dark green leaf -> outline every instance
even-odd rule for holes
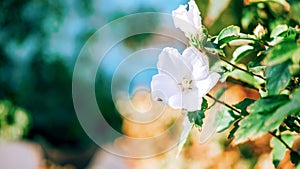
[[[271,66],[279,64],[291,59],[293,57],[299,57],[300,55],[300,44],[297,43],[293,41],[286,41],[282,42],[272,48],[264,60],[267,65]]]
[[[284,104],[288,101],[288,97],[279,95],[277,96],[272,96],[264,98],[261,99],[255,102],[249,107],[250,109],[250,114],[240,121],[240,126],[236,132],[234,142],[237,144],[245,141],[249,139],[254,139],[261,136],[262,135],[272,129],[273,129],[271,125],[266,125],[266,123],[273,114],[278,107]]]
[[[273,137],[271,141],[271,146],[273,149],[271,153],[272,153],[273,161],[273,163],[276,169],[278,166],[278,165],[284,156],[285,152],[286,152],[286,148],[285,145],[282,144],[277,138]],[[293,140],[293,136],[288,134],[284,135],[281,135],[281,137],[290,147],[291,145]]]
[[[275,96],[270,96],[262,98],[254,102],[249,108],[251,113],[257,112],[258,113],[267,113],[274,110],[275,109],[284,104],[288,102],[289,100],[288,96],[286,95],[273,95]]]
[[[192,112],[188,112],[188,118],[190,122],[198,126],[198,127],[202,127],[203,123],[203,120],[205,116],[205,113],[204,113],[208,106],[207,100],[203,98],[203,100],[201,106],[201,110],[194,111]]]
[[[300,133],[300,116],[288,116],[284,121],[284,122],[286,125],[285,127],[289,129],[289,130],[293,132],[293,131],[299,133]]]
[[[286,62],[284,63],[269,67],[266,68],[265,75],[267,79],[266,83],[269,95],[279,94],[281,90],[282,90],[288,85],[291,78],[291,73],[290,75],[289,68],[290,62]]]
[[[234,125],[234,126],[230,132],[228,136],[228,139],[230,139],[234,137],[235,133],[238,129],[239,128],[239,124],[240,120],[239,120],[235,122]]]
[[[269,126],[270,130],[274,129],[275,128],[281,124],[285,119],[288,115],[292,115],[300,112],[300,89],[297,89],[292,95],[290,102],[288,102],[282,106],[277,109],[268,120],[265,124],[267,126]]]
[[[296,152],[292,151],[291,153],[290,151],[290,158],[292,163],[296,165],[298,165],[300,162],[300,155]]]
[[[249,98],[245,98],[244,100],[233,106],[241,110],[241,114],[244,115],[248,115],[248,113],[246,109],[249,105],[255,102],[255,100]]]

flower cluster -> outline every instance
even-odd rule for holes
[[[179,53],[177,49],[168,47],[164,48],[160,54],[157,66],[158,68],[158,74],[152,77],[151,87],[152,95],[154,100],[167,104],[173,108],[178,109],[183,109],[189,111],[201,110],[202,99],[216,84],[221,75],[209,71],[209,65],[208,60],[204,54],[194,47],[190,46],[184,50],[182,54]],[[184,32],[187,37],[196,36],[201,30],[202,26],[200,13],[194,0],[189,1],[189,10],[186,10],[187,5],[182,5],[176,10],[172,12],[174,22],[175,26]]]

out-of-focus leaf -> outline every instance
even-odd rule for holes
[[[295,58],[292,60],[300,60],[296,58],[299,58],[300,54],[300,44],[290,41],[285,41],[280,43],[271,49],[269,53],[264,60],[267,65],[271,66],[282,63],[292,58]]]
[[[269,121],[266,121],[265,125],[269,126],[270,130],[275,128],[281,124],[289,114],[290,115],[300,112],[300,89],[296,89],[298,90],[295,90],[290,101],[277,109],[268,120]]]
[[[300,65],[298,64],[294,64],[289,66],[289,71],[292,76],[294,76],[300,74]]]
[[[259,88],[261,84],[265,83],[263,82],[265,81],[257,77],[251,75],[247,73],[237,69],[233,70],[233,71],[228,73],[228,76],[230,76],[235,79],[242,81],[254,86],[254,87]]]
[[[237,62],[245,56],[253,51],[254,47],[249,45],[244,45],[239,47],[233,52],[232,56],[233,54],[233,58],[232,60],[233,62]]]
[[[288,30],[288,26],[286,25],[279,25],[275,27],[272,31],[270,35],[271,38],[274,38],[278,36],[282,33]]]
[[[265,72],[266,80],[266,85],[268,90],[268,94],[270,95],[279,94],[281,90],[282,90],[289,84],[291,77],[291,75],[289,69],[290,62],[284,62],[284,63],[269,67],[267,67]]]
[[[300,161],[300,155],[296,152],[292,151],[291,153],[290,151],[290,158],[292,163],[296,165],[299,165]]]
[[[186,116],[183,122],[183,130],[181,134],[180,141],[179,146],[178,144],[178,149],[177,153],[176,158],[178,158],[186,141],[188,137],[189,133],[191,130],[193,126],[193,122],[192,124]]]
[[[244,115],[248,115],[248,114],[247,110],[246,110],[249,105],[255,102],[255,100],[249,98],[245,98],[244,100],[233,106],[241,110],[241,114]]]
[[[278,95],[278,97],[273,97],[275,96],[264,98],[263,98],[253,103],[250,108],[250,114],[243,119],[242,119],[240,123],[240,127],[238,129],[235,134],[234,143],[237,144],[244,142],[248,140],[252,140],[263,135],[263,134],[267,132],[273,128],[273,126],[267,125],[266,122],[273,114],[277,108],[286,102],[283,96]],[[270,101],[273,100],[273,102]]]
[[[282,5],[282,8],[283,6],[284,10],[289,11],[290,9],[290,4],[285,0],[248,0],[246,5],[248,5],[258,3],[263,3],[261,2],[268,3],[276,3]]]
[[[217,127],[216,131],[218,132],[222,132],[229,128],[234,122],[236,119],[237,118],[241,117],[239,116],[231,116],[235,114],[231,111],[233,110],[228,109],[224,107],[223,106],[223,110],[218,111],[216,121]]]
[[[285,145],[282,144],[277,138],[273,137],[271,141],[271,146],[273,149],[271,153],[272,153],[273,161],[273,165],[274,163],[275,168],[277,168],[280,162],[284,156],[284,155],[286,151],[286,149]],[[293,137],[292,135],[287,134],[285,135],[281,135],[281,138],[290,146],[292,145]]]
[[[299,11],[300,7],[300,1],[298,1],[295,0],[290,2],[291,4],[291,13],[290,11],[291,18],[295,19],[299,24],[300,22],[300,9]]]

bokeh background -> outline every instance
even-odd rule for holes
[[[74,66],[82,48],[89,38],[100,28],[110,22],[127,15],[144,12],[157,12],[169,14],[181,4],[186,4],[187,0],[143,0],[139,1],[129,0],[112,0],[108,1],[100,0],[68,0],[64,1],[52,0],[30,0],[26,1],[16,0],[2,0],[0,4],[0,135],[0,168],[5,168],[19,164],[23,168],[88,168],[92,169],[131,168],[215,168],[227,167],[236,168],[270,167],[270,157],[264,153],[270,151],[269,145],[265,145],[263,141],[258,144],[251,143],[232,148],[221,133],[203,145],[195,144],[197,137],[197,132],[193,133],[185,151],[179,159],[175,159],[176,150],[154,158],[143,160],[124,159],[113,155],[101,150],[85,133],[79,123],[73,106],[72,95],[72,78]],[[180,116],[180,112],[167,108],[164,117],[148,127],[136,125],[120,116],[120,112],[127,111],[128,98],[119,97],[113,99],[111,88],[112,78],[118,66],[128,55],[153,43],[164,45],[167,41],[161,41],[156,37],[149,34],[142,34],[125,39],[117,45],[117,49],[111,51],[100,66],[97,74],[95,91],[100,109],[109,124],[118,131],[133,137],[150,137],[162,131],[171,124],[173,119]],[[244,32],[251,32],[256,25],[263,20],[256,20],[254,15],[247,20],[241,18],[244,16],[253,14],[255,9],[250,6],[245,7],[247,1],[237,0],[196,0],[200,9],[204,24],[208,29],[210,34],[215,35],[224,27],[232,24],[241,26]],[[134,79],[128,90],[124,89],[124,93],[129,93],[132,103],[142,112],[150,103],[155,104],[150,100],[149,91],[151,76],[156,73],[155,69],[141,74]],[[233,104],[246,96],[256,98],[257,94],[251,90],[235,85],[229,85],[229,101]],[[118,88],[122,89],[122,84],[127,80],[126,69],[117,77]],[[142,20],[138,20],[130,27],[118,28],[118,31],[126,31],[136,26],[141,27],[145,25]],[[155,66],[157,58],[157,53],[147,54],[149,61]],[[141,61],[131,62],[130,67],[138,66]],[[160,23],[159,17],[154,23],[160,28]],[[179,48],[183,48],[184,44],[173,44]],[[137,88],[143,87],[143,91],[135,92]],[[299,15],[295,13],[295,19],[299,20]],[[83,77],[81,81],[87,81],[88,77]],[[131,111],[124,114],[134,116]],[[224,87],[220,84],[217,88]],[[167,43],[173,43],[169,39]],[[87,67],[93,62],[87,63]],[[219,159],[219,163],[214,161]],[[271,20],[275,18],[267,18]]]

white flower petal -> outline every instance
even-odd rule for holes
[[[199,95],[204,96],[215,86],[218,81],[220,77],[220,75],[219,74],[214,72],[210,72],[210,73],[207,78],[201,80],[195,81],[195,83],[198,89]]]
[[[208,65],[208,61],[207,57],[196,48],[193,46],[191,46],[187,48],[183,51],[182,55],[184,59],[184,60],[187,65],[190,64],[193,66],[194,64],[198,64],[200,66],[204,65]]]
[[[152,98],[157,101],[160,101],[164,103],[167,103],[169,98],[173,95],[179,93],[180,91],[180,89],[177,84],[176,81],[169,76],[165,74],[157,74],[152,77],[151,86],[151,90]]]
[[[187,110],[188,111],[193,111],[200,110],[201,108],[202,100],[202,96],[199,95],[197,90],[192,90],[194,91],[182,92],[184,93],[179,93],[170,97],[169,100],[169,104],[172,108],[179,109],[183,108]]]
[[[193,23],[195,27],[197,30],[201,29],[202,23],[200,15],[200,12],[197,5],[194,0],[190,0],[188,4],[189,4],[189,14],[190,18],[193,18]]]
[[[189,5],[189,10],[187,11],[186,9],[187,5],[180,5],[176,10],[172,11],[172,14],[175,27],[180,29],[180,30],[184,32],[186,37],[190,38],[191,35],[196,35],[202,27],[201,17],[200,16],[200,12],[194,0],[192,0],[188,3]]]
[[[157,65],[159,73],[162,73],[167,74],[173,78],[177,81],[177,83],[181,82],[185,76],[190,75],[192,72],[192,68],[191,64],[184,64],[186,63],[182,60],[184,59],[178,51],[177,49],[166,47],[168,48],[164,48],[162,52],[160,53],[158,63]]]

